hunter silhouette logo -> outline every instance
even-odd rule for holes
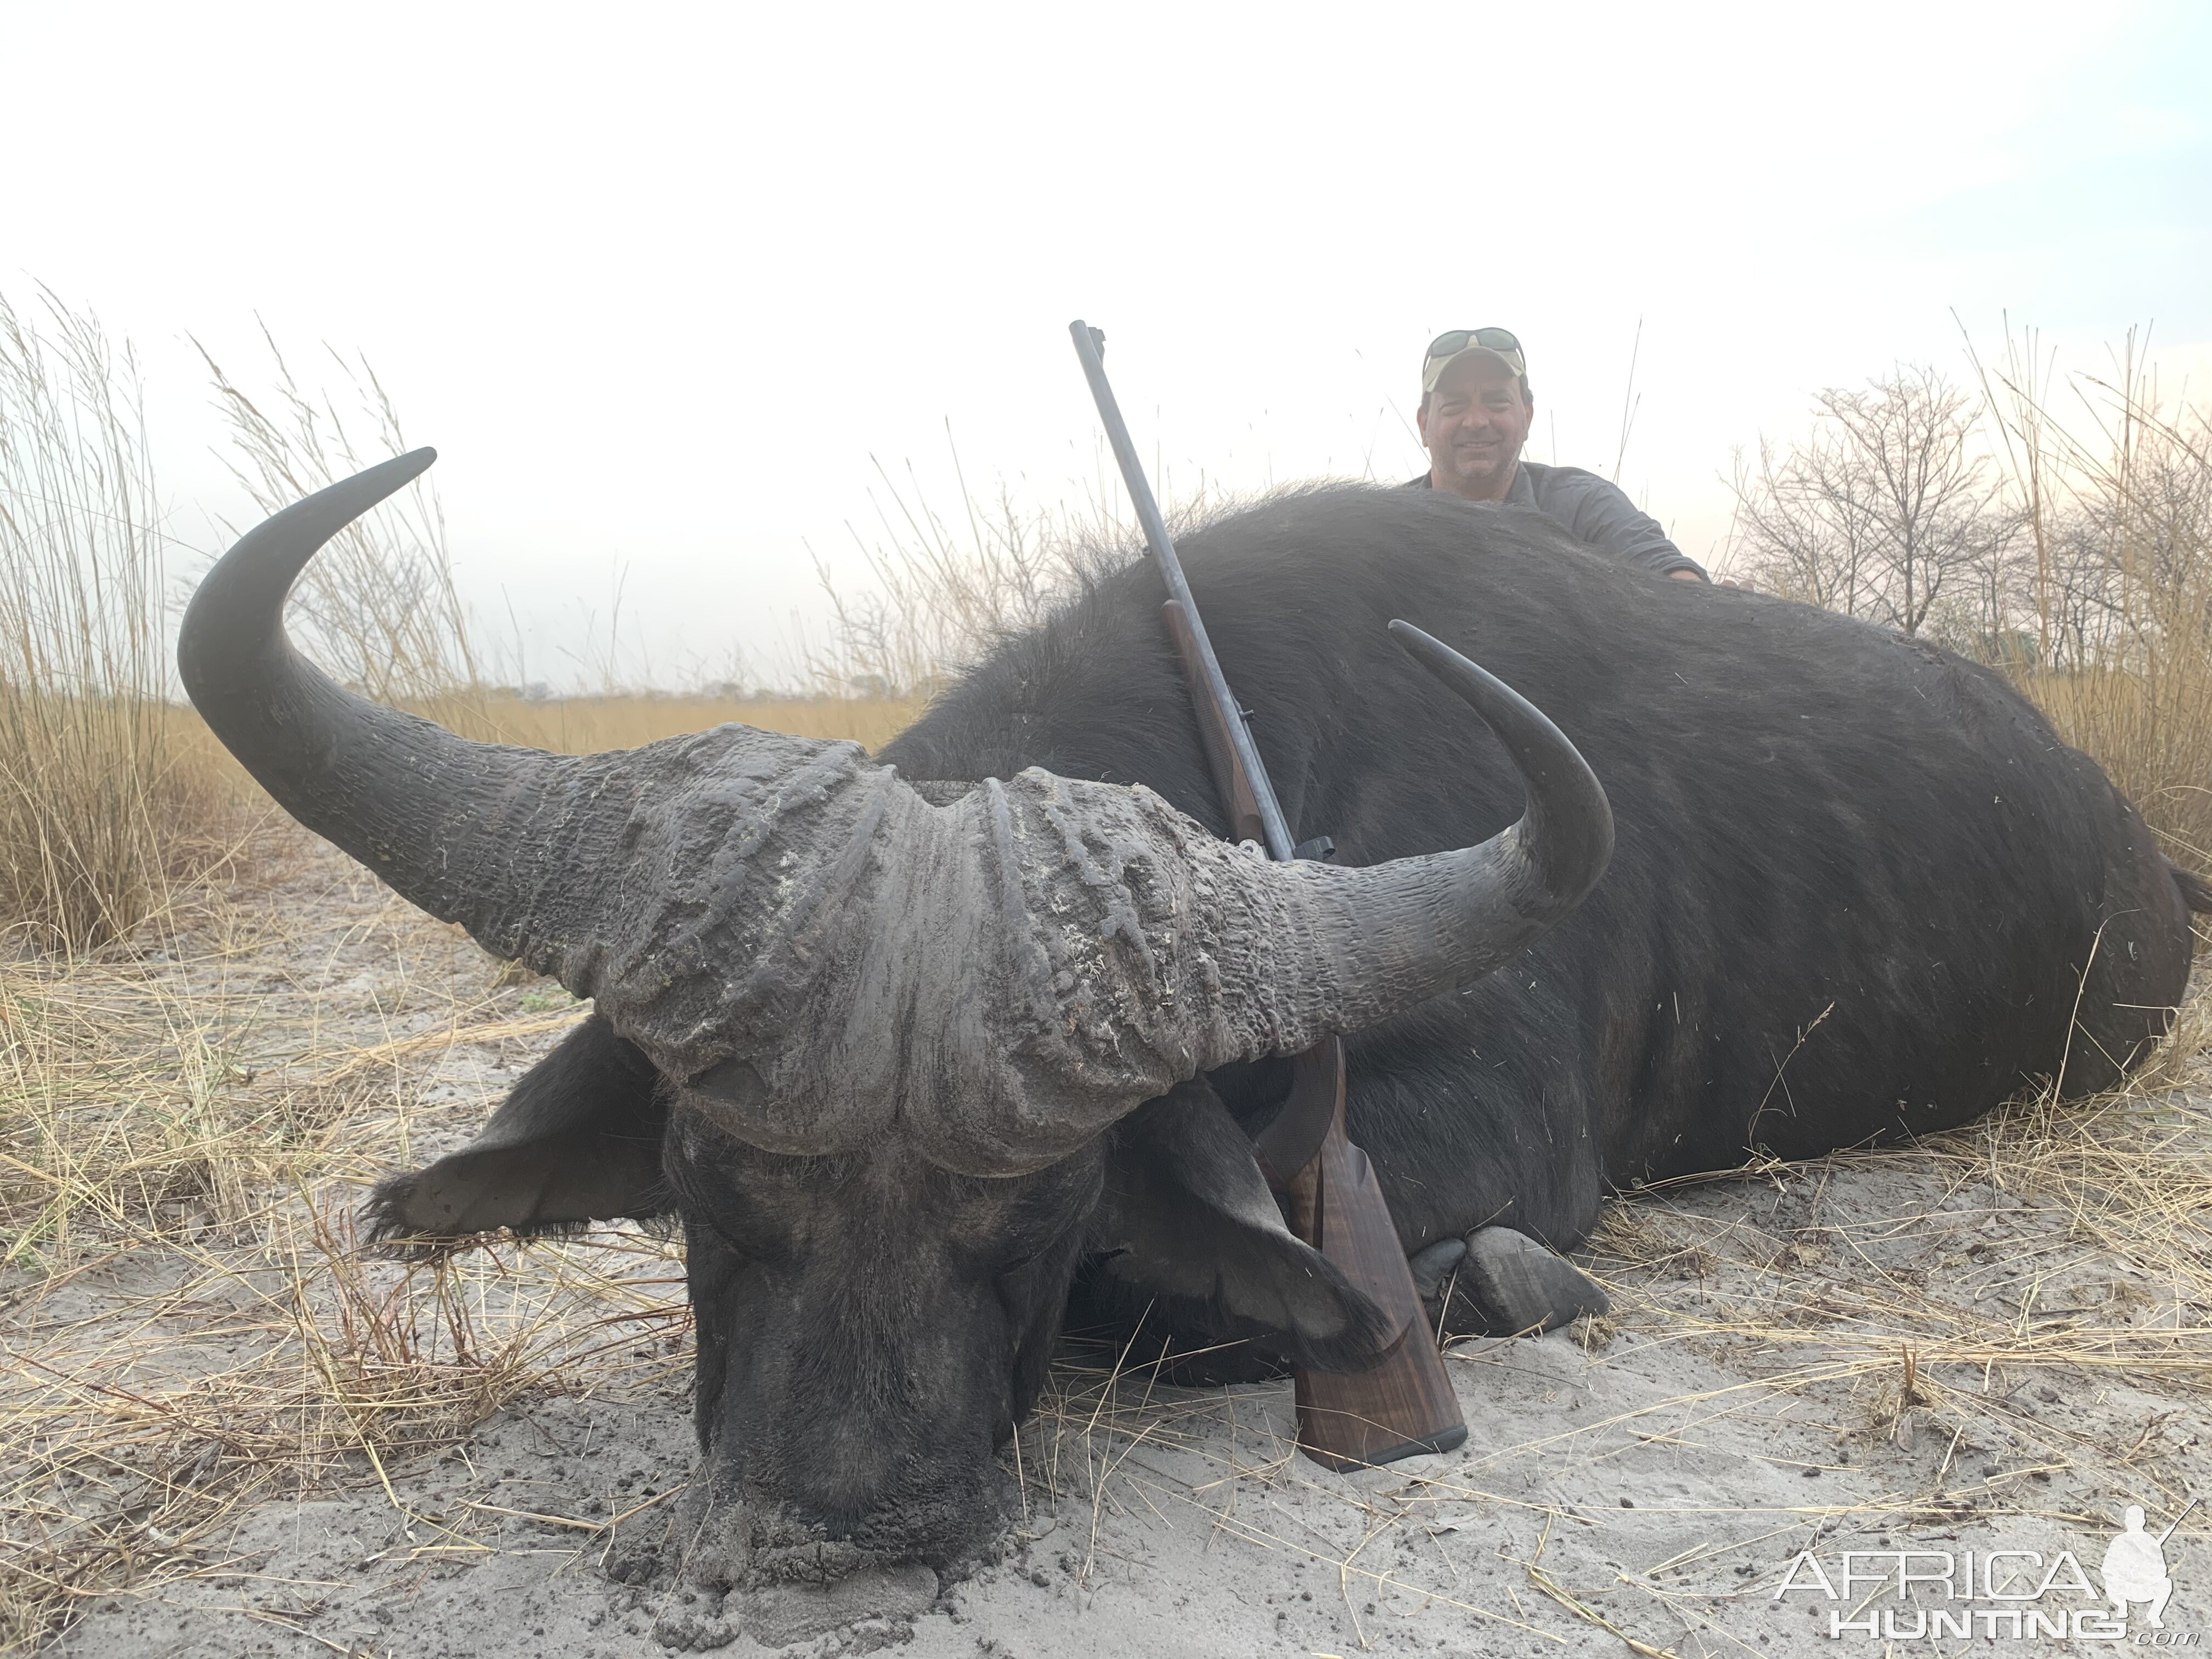
[[[2163,1546],[2198,1500],[2192,1498],[2179,1516],[2154,1537],[2144,1531],[2144,1510],[2139,1506],[2129,1505],[2124,1512],[2124,1530],[2107,1546],[2100,1571],[2108,1599],[2119,1619],[2127,1620],[2130,1603],[2147,1603],[2146,1620],[2152,1629],[2164,1629],[2162,1614],[2172,1593],[2172,1582],[2166,1571]]]

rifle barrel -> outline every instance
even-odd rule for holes
[[[2192,1497],[2184,1509],[2158,1537],[2156,1541],[2162,1546],[2172,1535],[2186,1516],[2198,1504],[2199,1499]]]
[[[1181,605],[1194,635],[1210,696],[1218,710],[1253,791],[1270,857],[1278,861],[1290,860],[1294,846],[1267,770],[1212,648],[1202,619],[1189,591],[1178,556],[1146,477],[1105,373],[1100,351],[1104,335],[1078,319],[1068,328],[1144,534],[1172,598]]]

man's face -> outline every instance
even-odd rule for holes
[[[1418,415],[1419,428],[1432,460],[1431,484],[1476,500],[1504,500],[1533,418],[1533,402],[1522,395],[1518,377],[1501,361],[1486,355],[1469,353],[1451,363]]]

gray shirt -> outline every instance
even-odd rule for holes
[[[1596,550],[1638,564],[1661,576],[1682,568],[1709,580],[1703,568],[1676,548],[1656,521],[1638,509],[1616,485],[1581,468],[1519,462],[1504,505],[1534,509]],[[1429,473],[1408,481],[1407,488],[1432,488]]]

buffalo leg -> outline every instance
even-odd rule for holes
[[[661,1180],[661,1146],[668,1116],[657,1073],[643,1054],[594,1013],[522,1077],[473,1144],[421,1170],[392,1176],[377,1186],[366,1209],[373,1237],[446,1241],[504,1228],[524,1233],[553,1231],[596,1220],[653,1216],[671,1207]]]
[[[1556,1329],[1579,1316],[1605,1313],[1610,1304],[1603,1291],[1562,1256],[1511,1228],[1490,1226],[1428,1246],[1410,1258],[1417,1285],[1430,1315],[1450,1334],[1510,1335]]]

